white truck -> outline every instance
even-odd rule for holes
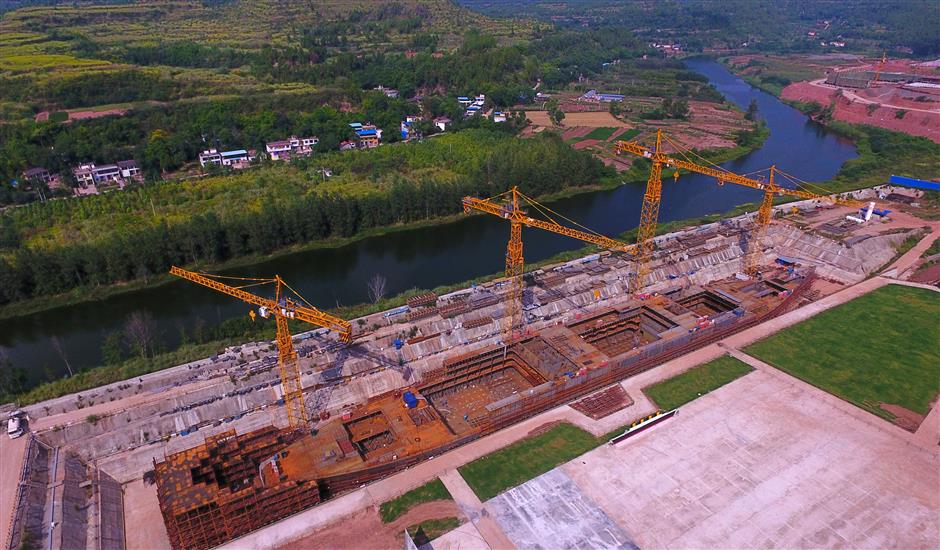
[[[8,427],[7,431],[8,435],[12,440],[23,435],[26,433],[27,418],[24,412],[20,410],[17,410],[10,413],[8,420]]]

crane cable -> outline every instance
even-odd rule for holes
[[[777,171],[783,175],[788,178],[795,184],[801,187],[806,186],[815,188],[821,191],[824,195],[828,195],[832,194],[832,190],[827,189],[823,187],[801,179],[795,176],[789,174],[783,171],[778,169]],[[807,187],[803,187],[808,191],[811,191]]]
[[[320,312],[320,310],[314,306],[304,297],[298,292],[291,287],[287,282],[282,279],[281,283],[286,287],[297,297],[310,308]]]
[[[251,278],[243,277],[227,276],[202,272],[195,272],[198,274],[204,276],[208,278],[217,279],[235,280],[242,281],[248,281],[255,282],[259,284],[268,283],[272,283],[276,282],[276,279],[270,278]]]
[[[685,153],[685,151],[701,160],[703,162],[715,168],[716,169],[733,175],[734,173],[707,159],[696,153],[689,148],[683,149],[684,144],[680,142],[678,144],[671,139],[665,133],[661,134],[666,141],[675,147],[678,153],[683,156],[685,160],[693,164],[697,164],[690,159]]]
[[[552,218],[541,209],[543,209],[565,220],[574,225],[583,229],[587,232],[599,237],[609,238],[561,214],[556,212],[521,193],[518,193],[529,203],[545,215],[551,219]],[[562,225],[557,222],[553,219],[551,221],[557,225]]]

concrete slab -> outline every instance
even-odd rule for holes
[[[128,550],[170,550],[171,547],[166,528],[162,519],[156,492],[156,486],[146,484],[139,479],[123,486],[126,505],[124,509],[125,531],[125,545]]]
[[[940,451],[911,444],[908,440],[859,420],[820,396],[820,390],[791,384],[766,372],[755,371],[683,407],[676,418],[615,447],[605,445],[562,467],[587,497],[593,500],[642,547],[702,548],[707,547],[857,547],[934,548],[940,545]]]
[[[421,546],[419,550],[491,550],[491,548],[485,541],[480,533],[472,522],[468,522],[426,544]]]
[[[624,530],[619,526],[576,486],[563,470],[556,468],[519,486],[509,490],[490,500],[485,504],[514,544],[521,549],[582,548],[605,549],[638,549]]]
[[[14,510],[14,502],[16,498],[27,444],[29,437],[23,436],[15,439],[11,439],[5,435],[0,435],[0,541],[5,549],[6,546]],[[0,423],[5,427],[6,421]]]

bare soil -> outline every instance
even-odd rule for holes
[[[573,148],[577,150],[582,150],[602,143],[601,141],[594,139],[586,139],[573,144]]]
[[[571,127],[573,128],[566,129],[562,136],[564,140],[574,139],[583,137],[592,131],[593,129],[589,127]]]
[[[592,128],[603,127],[631,127],[631,125],[616,118],[607,111],[601,112],[575,112],[567,113],[560,126],[565,128],[580,127]],[[526,115],[529,121],[533,124],[541,126],[553,126],[548,116],[547,111],[526,111]],[[582,136],[591,130],[587,131]]]
[[[428,520],[455,517],[465,519],[460,509],[454,501],[440,500],[420,504],[392,522],[387,524],[382,522],[376,507],[368,508],[346,517],[324,528],[282,547],[281,550],[309,549],[352,550],[381,550],[401,547],[403,542],[403,534],[406,528]]]
[[[884,403],[880,403],[879,407],[895,416],[893,423],[910,432],[914,433],[926,417],[899,405]]]
[[[842,96],[838,96],[838,89],[819,85],[809,82],[800,82],[789,85],[782,91],[781,98],[788,100],[807,102],[813,101],[822,105],[828,105],[835,101],[834,119],[856,124],[867,124],[928,138],[940,144],[940,104],[934,101],[919,102],[912,100],[898,88],[881,87],[868,90],[855,90],[843,91]],[[898,109],[907,111],[902,118],[897,118]]]

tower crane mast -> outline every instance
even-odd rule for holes
[[[637,276],[632,281],[631,291],[636,292],[642,287],[649,272],[657,224],[662,185],[661,177],[663,166],[677,169],[675,175],[678,179],[678,170],[686,170],[715,178],[720,186],[728,183],[744,186],[763,191],[764,195],[758,211],[755,228],[751,235],[745,257],[745,272],[752,276],[758,272],[760,258],[760,242],[772,218],[774,197],[783,195],[814,200],[823,200],[836,204],[855,207],[863,204],[858,201],[820,195],[797,189],[792,189],[778,186],[774,181],[776,166],[770,166],[769,177],[766,181],[743,176],[722,169],[709,167],[662,153],[662,130],[657,130],[655,145],[652,149],[633,141],[617,141],[616,153],[625,152],[651,160],[652,165],[644,199],[638,238]]]
[[[301,297],[302,302],[289,297],[284,289],[291,290],[279,275],[268,279],[225,277],[189,271],[173,266],[170,271],[171,274],[239,299],[258,308],[262,317],[274,316],[276,324],[276,342],[278,350],[278,362],[283,393],[290,428],[298,429],[307,427],[308,417],[303,397],[299,364],[287,321],[293,318],[319,327],[326,328],[338,334],[343,343],[349,343],[352,339],[352,328],[349,322],[321,311],[308,303]],[[272,283],[275,287],[275,296],[272,300],[247,291],[243,288]],[[243,282],[242,286],[235,286],[224,283],[219,279],[227,279]]]
[[[530,217],[520,206],[520,198],[535,206],[549,210],[524,195],[514,186],[510,191],[492,198],[484,199],[467,196],[462,199],[464,211],[468,213],[472,210],[483,212],[503,218],[510,222],[510,237],[507,247],[505,267],[505,276],[511,287],[505,301],[507,310],[505,316],[507,320],[503,328],[503,339],[506,344],[516,338],[522,324],[522,306],[524,261],[522,237],[523,226],[540,229],[573,238],[611,250],[632,254],[636,253],[637,247],[598,234],[566,227],[552,220],[548,221]],[[504,203],[493,200],[508,194],[510,202]]]

